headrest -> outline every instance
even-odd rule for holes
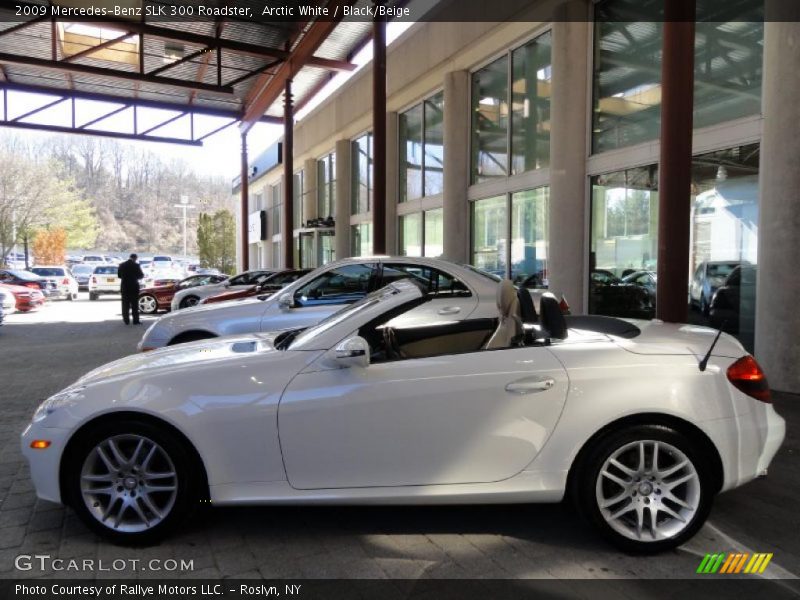
[[[548,331],[550,338],[562,339],[566,339],[568,331],[565,318],[561,311],[560,303],[552,293],[549,292],[542,295],[540,301],[541,326]]]
[[[508,316],[514,308],[514,305],[517,298],[517,291],[510,279],[503,279],[498,285],[496,297],[497,306],[500,314],[503,316]]]

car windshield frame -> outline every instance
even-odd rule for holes
[[[32,267],[31,272],[41,277],[63,277],[67,275],[65,268],[59,267]],[[47,271],[44,273],[36,272],[36,268],[41,271]]]

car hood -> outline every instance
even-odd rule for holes
[[[625,350],[635,354],[650,355],[679,355],[692,354],[701,358],[707,353],[717,334],[717,330],[697,325],[673,323],[668,323],[655,319],[651,321],[642,320],[624,319],[634,324],[641,330],[641,334],[629,339],[614,337],[615,342]],[[746,352],[742,345],[733,337],[723,333],[714,348],[712,356],[735,358],[743,356]]]
[[[274,348],[274,339],[281,332],[269,332],[226,337],[174,345],[145,353],[134,354],[106,364],[89,372],[78,380],[75,385],[87,385],[108,379],[143,371],[147,371],[148,375],[159,370],[170,370],[176,368],[186,368],[187,365],[198,366],[243,356],[266,355],[271,353],[284,354]]]

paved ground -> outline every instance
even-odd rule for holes
[[[674,584],[676,592],[689,587],[695,570],[705,552],[738,550],[776,553],[766,577],[791,577],[800,570],[800,516],[795,508],[800,492],[800,467],[797,460],[800,425],[800,398],[779,394],[775,404],[789,422],[789,438],[774,462],[769,477],[718,497],[709,524],[687,546],[666,555],[646,558],[623,555],[604,544],[566,508],[559,506],[449,507],[423,508],[269,508],[213,509],[160,546],[142,549],[119,548],[98,540],[67,509],[36,499],[17,440],[38,402],[68,384],[89,369],[132,352],[145,327],[124,326],[119,316],[119,301],[110,298],[90,303],[83,293],[79,301],[52,303],[38,313],[10,315],[0,334],[0,577],[101,576],[175,577],[176,573],[129,570],[106,573],[55,573],[51,570],[16,571],[15,557],[27,554],[44,554],[63,559],[162,559],[193,560],[193,570],[178,574],[185,577],[386,578],[650,578],[688,579]]]

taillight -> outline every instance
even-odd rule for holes
[[[96,277],[92,276],[91,280],[93,284],[97,284],[97,280]]]
[[[23,285],[30,288],[40,289],[40,286],[38,282],[24,282]]]
[[[69,285],[69,279],[65,277],[62,281],[62,285]]]
[[[569,315],[570,313],[570,307],[564,295],[562,295],[559,303],[559,307],[563,315]]]
[[[739,359],[730,366],[727,370],[727,377],[731,384],[742,392],[755,399],[763,402],[770,403],[771,399],[770,391],[766,376],[757,361],[752,356],[748,355]]]

